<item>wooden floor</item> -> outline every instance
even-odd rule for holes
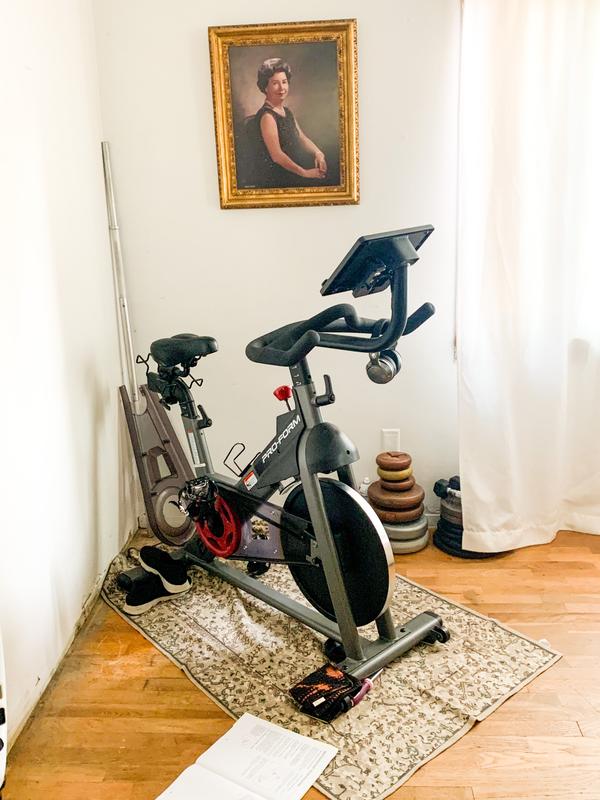
[[[495,618],[536,639],[545,638],[565,657],[449,749],[425,766],[392,796],[396,800],[529,800],[582,798],[600,800],[600,537],[563,533],[551,545],[521,550],[491,561],[471,562],[451,558],[430,547],[418,554],[397,558],[397,571],[447,597]],[[32,717],[10,753],[5,800],[152,800],[189,764],[231,726],[232,721],[185,678],[181,672],[100,600]],[[312,800],[324,797],[312,788],[305,797]]]

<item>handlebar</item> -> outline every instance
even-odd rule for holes
[[[348,304],[338,304],[323,311],[306,320],[289,324],[266,334],[250,342],[246,348],[246,355],[250,360],[260,363],[266,363],[281,366],[291,366],[297,363],[307,356],[310,351],[320,344],[321,336],[320,331],[341,319],[351,326],[359,323],[359,319],[354,308]]]
[[[407,335],[415,330],[436,312],[432,303],[425,303],[407,318],[406,278],[405,267],[395,270],[391,283],[392,295],[391,316],[389,320],[373,320],[361,318],[351,304],[338,304],[322,311],[306,320],[286,325],[274,331],[269,332],[249,343],[246,348],[246,355],[251,361],[281,366],[292,366],[307,356],[309,352],[317,346],[337,349],[371,353],[393,348],[401,335]],[[357,333],[370,334],[370,337],[356,336]]]

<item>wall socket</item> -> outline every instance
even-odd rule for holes
[[[381,430],[381,441],[382,451],[400,451],[400,429],[391,429],[385,428]]]

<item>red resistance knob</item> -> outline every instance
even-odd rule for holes
[[[276,388],[273,393],[276,398],[281,401],[288,401],[292,395],[292,388],[286,385],[283,385]]]

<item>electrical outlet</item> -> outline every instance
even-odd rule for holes
[[[400,451],[400,429],[389,429],[385,428],[381,430],[381,443],[383,452],[392,451]]]

